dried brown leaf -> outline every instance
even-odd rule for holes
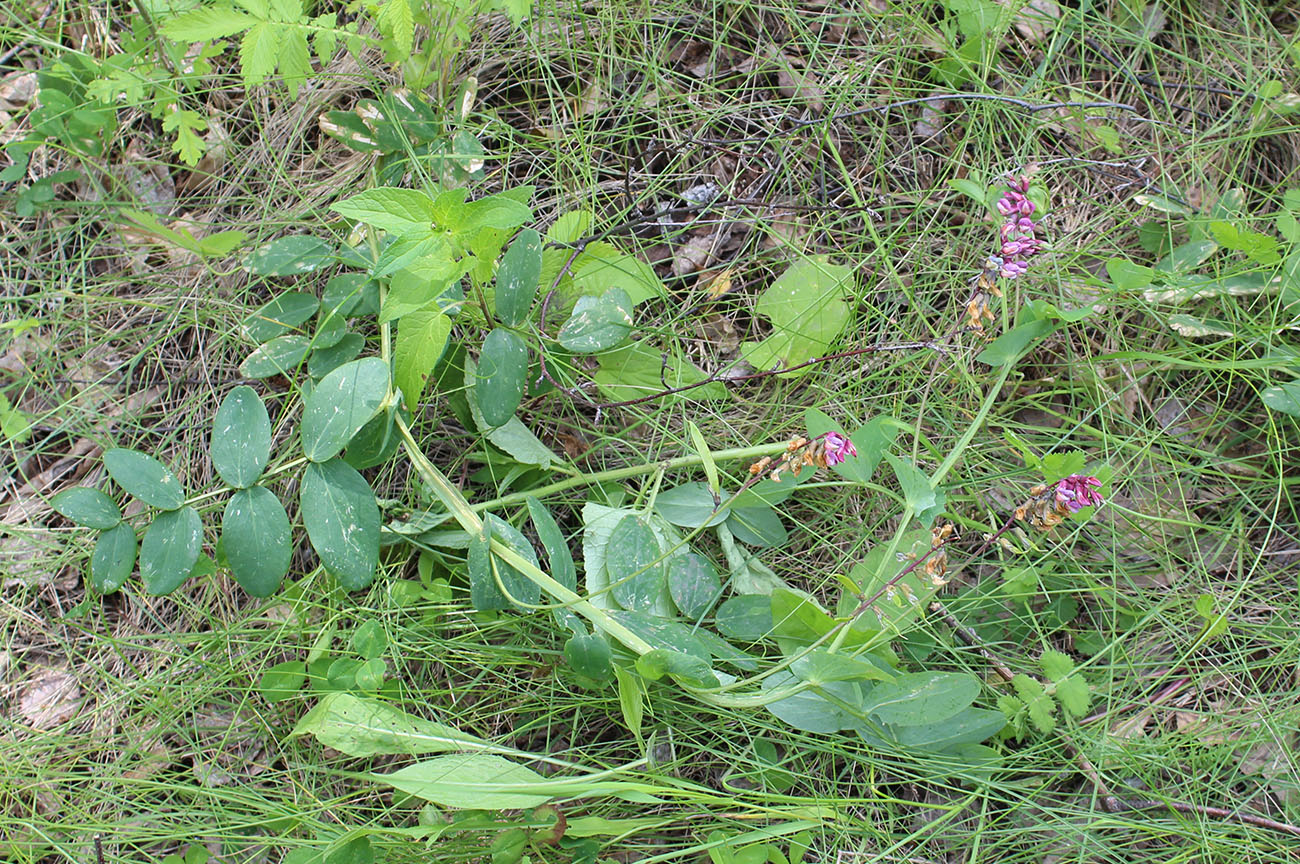
[[[51,729],[71,719],[77,712],[81,704],[82,691],[75,677],[63,669],[46,669],[39,672],[24,686],[18,701],[19,713],[23,720],[36,729],[45,730]]]

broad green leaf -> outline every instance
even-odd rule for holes
[[[1149,302],[1170,303],[1188,303],[1193,301],[1222,296],[1251,296],[1278,288],[1281,279],[1274,275],[1256,272],[1222,277],[1198,274],[1188,274],[1171,277],[1172,287],[1147,290],[1142,297]]]
[[[338,342],[329,348],[314,348],[307,361],[307,371],[312,378],[320,379],[341,366],[355,359],[364,348],[365,340],[361,334],[348,332]]]
[[[1162,195],[1149,193],[1140,193],[1133,196],[1133,200],[1140,205],[1146,206],[1161,212],[1181,216],[1195,216],[1195,211],[1186,205]]]
[[[664,296],[665,290],[662,282],[647,263],[624,253],[611,244],[600,240],[588,244],[571,266],[572,289],[580,295],[600,296],[614,287],[624,291],[633,306],[654,298]]]
[[[484,518],[484,532],[470,540],[469,563],[471,587],[471,600],[475,609],[481,611],[510,608],[515,602],[534,606],[541,599],[539,586],[495,554],[489,552],[491,538],[501,542],[535,566],[539,565],[536,554],[528,540],[514,527],[494,515]]]
[[[895,727],[890,729],[899,744],[910,747],[938,751],[946,751],[953,748],[980,742],[999,732],[1006,724],[1006,717],[999,711],[969,707],[942,721]]]
[[[99,490],[86,487],[72,487],[57,494],[50,501],[51,506],[64,517],[81,526],[101,530],[109,530],[121,523],[122,515],[117,504],[107,495]]]
[[[562,461],[559,456],[552,451],[515,416],[503,425],[486,431],[488,440],[520,463],[548,468],[553,464]],[[476,411],[478,405],[471,405]]]
[[[332,310],[345,317],[352,317],[365,314],[373,314],[373,309],[368,312],[364,308],[372,298],[368,295],[377,295],[377,284],[366,273],[342,273],[333,277],[327,282],[322,294],[321,309]]]
[[[737,539],[748,544],[768,548],[783,546],[788,540],[788,533],[780,517],[772,508],[763,506],[733,507],[726,523]]]
[[[335,261],[335,247],[323,239],[307,235],[293,235],[279,238],[264,244],[253,251],[246,260],[245,267],[251,274],[263,276],[295,276],[313,272]]]
[[[624,722],[635,738],[640,746],[644,748],[644,742],[642,734],[642,723],[644,718],[645,688],[644,682],[632,670],[619,666],[614,666],[613,669],[617,684],[620,707]]]
[[[702,627],[691,631],[693,636],[705,646],[711,656],[719,661],[727,663],[745,671],[753,671],[758,669],[758,662],[756,658],[737,648],[711,630]]]
[[[268,413],[260,397],[250,386],[242,385],[232,389],[223,401],[214,418],[210,447],[210,456],[214,468],[224,481],[234,487],[243,489],[254,484],[266,467],[270,457],[272,438],[272,431]]]
[[[361,623],[353,633],[350,641],[351,647],[359,656],[366,660],[378,659],[386,652],[389,644],[388,638],[383,625],[379,620],[371,618]]]
[[[887,453],[886,457],[893,468],[908,505],[913,508],[916,519],[925,527],[930,527],[937,516],[942,513],[946,504],[946,496],[943,491],[932,486],[928,477],[909,460],[903,459]]]
[[[707,689],[718,686],[718,678],[714,674],[709,662],[691,654],[665,649],[654,649],[638,657],[635,664],[638,674],[650,680],[659,680],[665,675],[670,675],[688,686]]]
[[[158,460],[139,451],[118,448],[106,451],[103,455],[103,462],[110,476],[123,490],[151,506],[164,510],[176,510],[184,504],[184,490],[175,475]]]
[[[95,590],[102,594],[111,594],[118,590],[130,575],[134,567],[137,550],[137,542],[134,530],[129,524],[120,523],[100,534],[96,543],[90,564],[91,583]]]
[[[314,462],[324,462],[333,458],[378,411],[388,394],[389,367],[381,358],[370,357],[348,363],[330,372],[314,389],[306,401],[300,432],[304,455]]]
[[[1127,292],[1135,292],[1146,288],[1153,280],[1155,272],[1152,268],[1141,265],[1122,258],[1113,258],[1106,261],[1106,270],[1111,280],[1119,290]]]
[[[392,773],[370,775],[375,779],[408,794],[444,807],[492,810],[534,808],[547,802],[553,796],[543,791],[546,781],[535,771],[497,756],[485,754],[458,754],[443,756],[408,766]]]
[[[794,695],[767,703],[764,707],[777,717],[791,726],[802,731],[820,734],[834,733],[854,724],[854,717],[810,688]],[[779,672],[762,679],[762,690],[769,691],[781,689],[801,682],[790,672]],[[852,682],[837,682],[826,686],[838,696],[848,696],[849,705],[859,701],[858,685]]]
[[[457,235],[468,236],[484,228],[492,228],[510,231],[518,228],[532,219],[532,210],[527,206],[503,194],[495,194],[465,204],[455,229]]]
[[[860,658],[832,652],[820,648],[804,655],[792,663],[790,669],[799,679],[816,686],[820,686],[839,681],[880,682],[893,681],[897,677],[884,663],[869,655]]]
[[[770,597],[774,636],[800,642],[813,642],[830,632],[835,626],[835,620],[810,596],[803,592],[785,588],[775,588]]]
[[[372,582],[378,563],[380,528],[380,514],[374,494],[365,480],[357,471],[340,458],[325,462],[308,464],[303,475],[300,494],[300,507],[305,528],[323,566],[349,591],[361,590]]]
[[[256,23],[258,19],[223,5],[213,5],[196,8],[176,16],[165,19],[161,29],[168,38],[185,42],[206,42],[221,39],[243,31]]]
[[[520,326],[526,321],[537,292],[542,264],[542,242],[538,232],[527,228],[516,237],[503,257],[497,275],[495,297],[496,316],[507,326]]]
[[[1266,406],[1274,410],[1296,417],[1300,417],[1300,381],[1294,381],[1285,384],[1268,387],[1261,391],[1260,397]]]
[[[744,642],[756,642],[767,636],[773,629],[772,605],[769,597],[761,594],[746,594],[730,598],[721,604],[715,616],[715,625],[720,633],[728,638]]]
[[[229,500],[223,514],[222,527],[223,548],[234,578],[249,595],[256,597],[268,597],[276,591],[288,570],[293,551],[290,523],[282,505],[273,493],[261,486],[254,486],[236,491]]]
[[[725,521],[730,513],[730,507],[720,505],[705,482],[692,481],[662,492],[655,498],[655,510],[671,524],[689,528],[696,528],[715,525]]]
[[[666,587],[666,572],[658,539],[642,518],[628,515],[615,527],[605,551],[605,566],[611,583],[613,598],[626,610],[642,610],[651,608],[661,599]]]
[[[274,338],[262,344],[249,355],[240,366],[240,371],[243,377],[257,379],[289,374],[302,363],[311,347],[311,342],[307,337],[299,335],[287,335]]]
[[[599,634],[576,633],[566,641],[564,650],[565,658],[577,674],[599,681],[607,680],[611,670],[611,650],[605,638]]]
[[[1164,273],[1185,273],[1197,268],[1217,252],[1219,247],[1217,242],[1211,239],[1201,239],[1187,242],[1175,248],[1154,267],[1156,271]]]
[[[300,292],[285,292],[261,307],[244,321],[244,331],[251,340],[260,343],[288,333],[308,321],[316,312],[320,305],[320,301],[312,295]]]
[[[1039,319],[1019,324],[992,341],[975,359],[990,366],[1002,366],[1014,364],[1034,341],[1056,330],[1058,325],[1053,320]]]
[[[528,371],[528,350],[522,340],[512,332],[501,328],[494,328],[485,340],[477,365],[477,381],[474,389],[478,407],[487,425],[492,428],[504,425],[514,414],[522,399]]]
[[[432,234],[434,216],[432,202],[428,195],[417,190],[386,187],[371,188],[348,199],[331,205],[331,209],[348,218],[363,222],[387,232],[400,236]]]
[[[684,652],[707,662],[711,655],[706,645],[696,634],[693,627],[680,622],[644,612],[634,611],[615,611],[610,614],[631,631],[655,648]]]
[[[177,589],[190,574],[199,556],[202,537],[202,524],[198,513],[192,506],[176,510],[169,510],[158,514],[146,532],[140,548],[140,574],[147,591],[154,595],[166,595]]]
[[[312,735],[324,745],[354,758],[363,758],[378,755],[406,755],[488,749],[492,746],[489,742],[451,727],[409,714],[387,703],[340,692],[328,694],[297,723],[291,736]]]
[[[548,571],[552,578],[571,591],[577,591],[576,569],[567,541],[553,517],[537,499],[530,496],[526,501],[531,521],[548,559]],[[556,621],[562,626],[568,627],[576,632],[582,630],[583,626],[575,614],[570,610],[561,608],[552,611]]]
[[[614,348],[627,338],[633,325],[631,300],[623,288],[611,288],[599,297],[585,296],[579,298],[570,317],[557,333],[557,339],[563,347],[576,353],[593,353]]]
[[[864,711],[873,714],[885,723],[902,726],[911,726],[941,722],[968,708],[980,692],[980,681],[972,675],[964,673],[941,673],[921,672],[900,675],[892,681],[880,683],[871,691],[864,706]]]
[[[397,430],[394,421],[394,415],[400,416],[409,426],[412,417],[411,412],[407,411],[404,406],[395,409],[391,405],[388,410],[377,415],[363,427],[351,440],[343,457],[344,461],[359,471],[387,462],[400,444],[400,434]]]
[[[265,670],[259,680],[257,690],[268,703],[278,703],[294,698],[301,689],[307,678],[306,665],[302,660],[279,663]]]
[[[837,613],[844,617],[856,610],[863,598],[873,597],[883,589],[884,593],[862,612],[853,625],[854,630],[870,633],[884,630],[901,634],[920,616],[939,586],[925,574],[923,563],[889,587],[884,587],[914,560],[930,550],[932,536],[928,530],[920,529],[904,533],[892,557],[887,555],[890,544],[887,540],[874,544],[861,561],[850,570],[849,578],[857,587],[857,591],[847,592],[840,598]]]
[[[450,318],[437,308],[427,308],[403,317],[399,323],[394,348],[394,383],[401,390],[407,407],[413,411],[417,409],[429,376],[444,352],[452,327]]]
[[[599,370],[593,375],[593,379],[607,398],[615,402],[650,396],[668,388],[678,388],[707,380],[708,376],[692,363],[671,353],[665,354],[641,341],[598,355]],[[729,395],[721,382],[712,382],[689,391],[681,397],[694,401],[724,399]]]
[[[668,586],[673,601],[682,614],[693,621],[702,617],[721,595],[721,583],[717,571],[709,561],[693,551],[687,551],[668,559]]]
[[[583,533],[582,537],[583,563],[586,592],[595,607],[606,610],[614,610],[618,608],[608,590],[610,582],[605,565],[605,557],[609,539],[614,529],[630,511],[602,505],[589,500],[582,507]]]
[[[849,267],[830,263],[823,257],[807,257],[795,262],[760,296],[754,311],[770,320],[772,331],[762,342],[742,342],[741,354],[754,368],[762,370],[795,366],[824,354],[849,321],[849,308],[844,298],[852,290],[853,274]]]

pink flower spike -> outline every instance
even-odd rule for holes
[[[857,457],[857,452],[853,443],[846,437],[838,433],[832,432],[826,435],[824,441],[825,460],[828,466],[833,466],[843,463],[848,457]]]
[[[1102,496],[1095,490],[1103,484],[1097,477],[1074,474],[1067,477],[1057,483],[1055,489],[1055,499],[1058,505],[1063,505],[1072,513],[1078,512],[1087,506],[1100,506],[1103,502]]]

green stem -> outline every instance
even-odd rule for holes
[[[517,505],[523,505],[530,496],[540,499],[572,489],[649,474],[661,469],[666,472],[702,464],[704,460],[702,456],[694,454],[656,462],[623,467],[574,477],[524,492],[513,493],[469,506],[474,513]],[[715,461],[731,460],[748,461],[785,452],[786,443],[773,443],[742,448],[713,451],[711,455]]]

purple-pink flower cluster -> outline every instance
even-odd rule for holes
[[[826,433],[823,443],[826,466],[834,466],[842,463],[848,458],[858,456],[855,446],[847,437],[835,432]]]
[[[1042,242],[1035,234],[1037,225],[1032,218],[1036,206],[1027,197],[1029,179],[1023,176],[1009,181],[1007,190],[996,206],[1000,214],[1006,219],[1000,230],[1001,245],[999,255],[991,256],[990,263],[998,268],[999,274],[1005,278],[1015,278],[1028,270],[1028,260],[1041,250]]]
[[[1074,474],[1067,477],[1058,482],[1055,487],[1055,499],[1057,504],[1066,508],[1073,514],[1089,506],[1099,506],[1103,503],[1103,499],[1099,492],[1094,491],[1103,484],[1097,477]]]

